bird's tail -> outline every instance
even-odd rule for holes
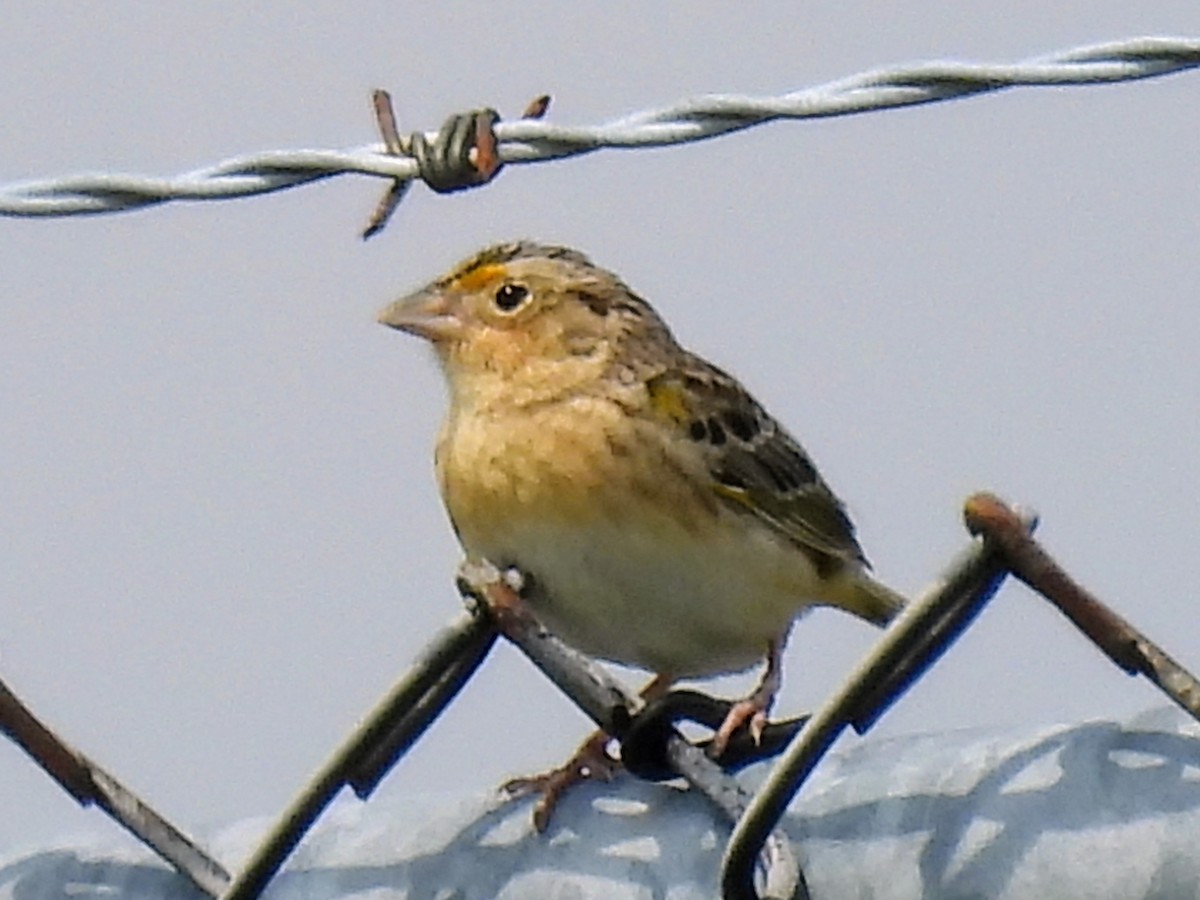
[[[907,598],[871,577],[864,571],[846,573],[831,584],[827,603],[844,609],[880,627],[886,626],[907,603]]]

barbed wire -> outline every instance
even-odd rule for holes
[[[558,159],[608,148],[658,147],[707,139],[780,119],[807,119],[849,115],[954,99],[1021,86],[1058,86],[1103,84],[1161,76],[1200,66],[1200,39],[1143,37],[1071,49],[1010,64],[931,62],[876,70],[777,96],[717,94],[688,98],[669,106],[641,111],[597,126],[562,126],[531,118],[497,123],[494,130],[500,163],[526,163]],[[172,178],[107,173],[82,174],[0,185],[0,216],[67,216],[125,211],[174,201],[231,199],[273,192],[344,174],[372,175],[403,183],[422,177],[418,163],[412,156],[395,155],[380,143],[347,150],[276,150],[238,156]]]

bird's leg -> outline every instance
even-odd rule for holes
[[[742,726],[747,726],[756,744],[760,743],[763,730],[767,723],[767,715],[781,686],[782,671],[781,658],[786,634],[770,642],[766,657],[766,667],[758,684],[750,694],[732,706],[713,738],[709,750],[710,756],[718,760],[723,754],[730,739]]]
[[[501,790],[511,797],[516,798],[537,794],[538,798],[533,810],[533,825],[539,833],[544,832],[559,801],[572,786],[591,780],[610,781],[621,769],[621,762],[609,754],[607,748],[611,738],[604,730],[597,730],[586,739],[566,763],[552,770],[534,776],[512,779],[504,784]],[[659,674],[641,692],[642,699],[651,700],[665,693],[674,681],[672,677]]]
[[[620,768],[620,763],[608,754],[607,747],[611,737],[603,731],[596,731],[587,738],[565,764],[549,771],[537,775],[512,779],[504,784],[500,790],[514,799],[537,793],[538,798],[533,811],[533,823],[535,830],[541,833],[547,829],[551,816],[559,801],[570,788],[589,780],[610,780]]]

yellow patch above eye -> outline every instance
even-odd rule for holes
[[[461,288],[468,291],[475,291],[485,287],[492,283],[503,279],[507,273],[506,267],[501,264],[484,264],[467,271],[456,279],[457,285]]]

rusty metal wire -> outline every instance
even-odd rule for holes
[[[1115,664],[1129,675],[1143,675],[1195,720],[1200,721],[1200,681],[1147,636],[1072,578],[1017,522],[1011,509],[993,495],[982,493],[970,498],[963,514],[968,531],[982,536],[1002,550],[1008,571],[1056,607]]]
[[[0,731],[23,750],[83,807],[95,805],[166,861],[204,893],[216,897],[230,880],[228,872],[198,845],[108,772],[70,745],[39,720],[4,682],[0,680]]]
[[[488,183],[504,164],[546,161],[611,148],[656,147],[708,139],[775,120],[834,117],[960,98],[1013,87],[1105,84],[1160,76],[1200,66],[1200,39],[1146,37],[1079,48],[1011,64],[926,63],[871,71],[830,83],[777,96],[705,95],[594,126],[559,126],[539,120],[549,99],[539,97],[520,120],[503,122],[489,109],[451,117],[439,133],[399,137],[391,110],[374,97],[384,144],[345,150],[286,150],[244,155],[174,177],[159,178],[109,173],[85,174],[0,186],[0,216],[61,216],[125,211],[174,201],[230,199],[268,193],[343,174],[370,174],[393,182],[367,230],[379,231],[414,179],[442,193]],[[1163,651],[1075,583],[1029,538],[1007,508],[976,497],[967,524],[986,539],[957,572],[974,572],[970,585],[936,592],[903,616],[839,693],[801,729],[785,759],[753,801],[695,746],[667,731],[666,754],[672,765],[739,823],[727,853],[723,881],[727,897],[757,897],[753,874],[758,861],[769,859],[764,897],[804,896],[803,875],[785,840],[773,831],[797,787],[847,724],[862,733],[968,624],[1000,577],[991,569],[997,547],[1011,572],[1048,598],[1127,672],[1146,675],[1192,715],[1200,719],[1200,683]],[[244,898],[257,897],[334,793],[348,784],[364,798],[443,707],[490,648],[491,631],[476,618],[431,644],[440,653],[405,679],[311,781],[249,864],[234,879],[215,861],[121,784],[46,728],[0,682],[0,731],[18,743],[80,803],[98,805],[176,867],[206,894]],[[604,699],[595,716],[617,737],[642,711],[638,702],[585,666],[580,688],[590,683]],[[569,679],[536,651],[530,655],[557,679]],[[898,628],[910,638],[931,622],[923,641],[905,643],[896,637]],[[942,608],[934,601],[948,592],[959,599]]]
[[[646,708],[642,699],[625,688],[601,666],[554,637],[535,620],[519,596],[523,581],[521,574],[512,568],[502,572],[487,562],[463,565],[458,579],[461,593],[482,603],[493,616],[501,632],[607,733],[621,741],[634,719]],[[733,824],[744,817],[752,796],[701,749],[688,741],[671,726],[662,733],[664,756],[669,767],[703,795]],[[774,822],[758,841],[749,861],[751,877],[758,861],[764,884],[762,900],[806,900],[810,897],[801,867],[785,835],[774,830]]]
[[[495,123],[497,163],[525,163],[558,159],[608,148],[645,148],[699,141],[781,119],[828,118],[961,98],[1016,87],[1108,84],[1160,76],[1200,66],[1200,38],[1141,37],[1067,50],[1014,63],[929,62],[874,70],[829,83],[775,96],[716,94],[692,97],[661,108],[644,110],[596,126],[563,126],[531,118]],[[170,178],[110,173],[81,174],[0,186],[0,216],[66,216],[126,211],[174,201],[232,199],[283,190],[337,175],[364,174],[404,183],[422,177],[421,165],[414,155],[396,155],[384,144],[345,150],[277,150],[239,156]],[[437,135],[430,134],[424,138],[436,144]]]
[[[979,538],[955,559],[935,585],[904,610],[833,695],[805,724],[767,777],[735,827],[727,845],[722,866],[722,896],[728,900],[759,900],[754,884],[754,864],[768,835],[772,832],[798,790],[843,731],[851,725],[862,734],[956,640],[1000,586],[1006,574],[1002,555],[996,548]]]
[[[695,745],[673,730],[673,703],[644,704],[599,667],[546,632],[520,604],[520,574],[485,565],[464,567],[458,587],[467,596],[481,601],[489,616],[474,607],[434,638],[408,673],[312,778],[235,877],[117,781],[52,733],[0,682],[0,731],[14,740],[82,804],[95,803],[189,878],[202,892],[229,900],[252,900],[260,895],[334,795],[349,785],[364,799],[455,695],[489,651],[498,628],[608,732],[622,742],[630,738],[631,769],[650,779],[678,772],[735,823],[726,851],[721,876],[723,896],[732,900],[778,900],[808,897],[801,864],[777,824],[797,791],[847,725],[862,734],[951,646],[1010,572],[1052,602],[1125,672],[1145,675],[1196,718],[1200,719],[1200,682],[1139,631],[1072,580],[1029,535],[1033,524],[990,494],[976,494],[965,504],[966,525],[978,540],[951,565],[941,580],[897,619],[833,697],[806,722],[779,726],[794,735],[783,757],[753,797]],[[699,720],[711,719],[714,710],[700,711]]]
[[[767,839],[804,781],[847,726],[862,734],[935,662],[970,623],[1010,573],[1053,604],[1119,667],[1131,675],[1143,674],[1195,719],[1200,722],[1200,681],[1146,636],[1073,580],[1030,535],[1037,520],[1030,514],[1022,515],[993,495],[979,492],[968,499],[963,509],[966,528],[978,538],[949,568],[935,586],[898,616],[871,652],[865,657],[829,701],[806,722],[760,788],[730,837],[722,867],[722,895],[729,900],[755,900],[754,863]]]

